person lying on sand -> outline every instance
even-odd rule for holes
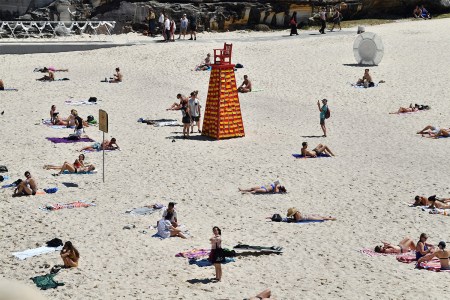
[[[450,256],[450,252],[447,250],[445,250],[446,246],[446,244],[444,241],[440,241],[438,245],[438,249],[434,252],[429,254],[422,257],[418,260],[417,265],[420,266],[420,263],[424,262],[429,261],[435,257],[439,259],[441,265],[440,270],[450,270],[450,259],[449,261]]]
[[[363,86],[366,88],[370,87],[374,87],[375,85],[370,74],[369,73],[369,69],[365,69],[365,71],[363,77],[359,79],[358,80],[356,84],[359,86]]]
[[[271,298],[271,293],[270,289],[266,289],[255,296],[243,300],[275,300],[275,298]]]
[[[175,237],[177,236],[186,239],[186,236],[184,236],[180,229],[178,229],[172,226],[171,221],[173,214],[171,213],[167,213],[162,219],[158,221],[158,224],[157,228],[158,232],[157,233],[160,237],[165,238],[171,237]]]
[[[433,245],[426,242],[428,238],[428,235],[424,233],[422,233],[418,242],[417,241],[416,250],[416,260],[418,260],[422,257],[426,255],[434,252],[435,250]]]
[[[308,221],[315,221],[336,220],[336,218],[329,216],[309,215],[302,215],[298,209],[294,207],[290,208],[289,208],[287,212],[288,222]]]
[[[55,67],[49,66],[51,67],[46,68],[48,67],[39,68],[35,68],[33,72],[37,72],[46,73],[49,71],[56,72],[67,72],[70,70],[68,69],[56,69]]]
[[[448,128],[440,128],[436,126],[430,125],[429,125],[420,131],[416,133],[418,134],[422,134],[422,136],[428,135],[428,136],[432,138],[447,137],[450,135],[450,129]]]
[[[118,83],[122,82],[123,78],[123,76],[120,71],[119,67],[118,66],[115,70],[116,72],[117,73],[113,74],[113,79],[108,82],[112,83]]]
[[[430,208],[443,208],[443,206],[448,205],[445,203],[450,203],[450,198],[446,199],[447,198],[439,198],[434,195],[427,198],[428,197],[418,196],[419,195],[415,196],[415,201],[412,206],[427,206]]]
[[[0,90],[4,90],[5,88],[4,89],[4,84],[3,80],[0,79]]]
[[[85,156],[84,154],[80,154],[78,158],[75,160],[73,164],[70,164],[70,163],[66,161],[62,166],[49,165],[45,165],[43,169],[52,170],[60,170],[59,174],[65,172],[63,171],[68,171],[71,173],[78,173],[90,171],[94,170],[96,168],[92,165],[86,165],[84,164]]]
[[[262,193],[285,193],[287,192],[285,187],[279,184],[281,183],[277,182],[274,182],[269,185],[265,186],[258,186],[247,189],[244,189],[238,188],[241,193],[261,194]]]
[[[39,81],[54,81],[55,79],[54,74],[55,73],[49,70],[48,73],[48,75],[45,75],[41,78],[35,80]]]
[[[110,150],[120,150],[120,148],[117,143],[115,138],[112,138],[110,141],[106,139],[104,140],[102,144],[101,144],[97,142],[93,144],[90,146],[85,147],[80,150],[80,152],[83,151],[91,151]]]
[[[427,105],[420,105],[416,104],[413,106],[412,107],[412,102],[409,107],[401,107],[395,112],[391,112],[388,114],[398,114],[405,113],[416,112],[422,110],[428,110],[431,108]]]
[[[244,79],[243,83],[239,86],[238,91],[239,92],[244,93],[251,92],[252,90],[252,84],[250,80],[249,80],[247,75],[244,75]]]
[[[335,156],[332,152],[327,146],[322,144],[318,144],[312,151],[310,151],[307,149],[308,145],[307,141],[302,143],[301,154],[305,157],[316,157],[320,155],[321,153],[328,154],[328,155]]]
[[[36,181],[31,175],[29,171],[25,171],[24,176],[27,178],[24,180],[20,180],[20,183],[19,183],[14,191],[13,197],[16,197],[26,195],[24,196],[32,195],[36,195],[37,189],[37,185]]]
[[[185,96],[181,94],[177,94],[177,100],[178,98],[180,102],[179,103],[175,102],[167,109],[165,110],[180,110],[183,106],[183,104],[187,104],[188,102],[188,98]]]
[[[60,255],[64,263],[64,266],[67,268],[77,267],[79,261],[80,255],[78,251],[69,240],[64,245],[62,251],[61,249]]]
[[[376,253],[397,254],[406,253],[410,251],[415,251],[416,249],[416,245],[414,241],[410,238],[406,237],[397,244],[399,245],[394,245],[387,242],[382,241],[383,245],[377,245],[374,250]]]

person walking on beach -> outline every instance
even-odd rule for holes
[[[321,8],[320,13],[319,11],[319,16],[321,24],[321,27],[319,31],[321,34],[325,34],[326,22],[326,12],[325,8]]]
[[[213,235],[210,239],[211,245],[211,250],[209,258],[208,258],[210,262],[214,265],[215,269],[215,280],[220,281],[221,281],[222,276],[222,272],[221,263],[223,263],[225,259],[223,256],[223,253],[221,243],[221,230],[219,227],[215,226],[214,228],[213,226]]]
[[[149,11],[149,13],[147,17],[149,29],[148,36],[154,37],[155,35],[156,20],[156,16],[152,8],[150,8]]]
[[[297,12],[293,12],[293,14],[290,20],[290,21],[289,25],[290,23],[291,29],[290,36],[295,35],[293,34],[298,35],[297,28]]]
[[[167,42],[169,41],[171,36],[170,27],[170,21],[168,17],[166,16],[165,15],[164,25],[164,29],[165,37],[164,35],[165,42]]]
[[[190,36],[189,40],[196,40],[197,21],[197,17],[193,13],[190,17],[189,22],[190,32],[191,38]]]
[[[327,112],[328,111],[327,100],[328,99],[323,99],[322,102],[322,108],[320,105],[320,100],[317,101],[318,108],[320,112],[320,123],[322,130],[324,134],[323,137],[325,137],[327,136],[326,131],[325,121]]]
[[[182,38],[181,37],[181,35],[183,35],[183,39],[185,39],[189,22],[186,16],[186,14],[183,14],[182,18],[180,20],[180,31],[178,39]]]

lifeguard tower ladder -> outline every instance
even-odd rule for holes
[[[214,49],[214,64],[211,65],[211,72],[204,119],[202,135],[209,136],[215,139],[224,139],[228,138],[241,137],[245,136],[244,129],[240,107],[239,99],[234,70],[235,65],[231,64],[232,44],[224,44],[224,49]]]

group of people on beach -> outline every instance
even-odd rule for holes
[[[177,27],[176,22],[174,18],[169,16],[167,13],[161,12],[158,20],[159,28],[163,37],[165,42],[175,42],[175,34]],[[193,14],[188,18],[186,14],[183,14],[179,21],[180,26],[178,39],[181,39],[182,35],[184,40],[189,30],[190,36],[189,40],[196,40],[197,34],[197,18],[195,14]],[[148,31],[147,35],[152,37],[156,37],[156,15],[153,9],[151,7],[147,16],[148,26]]]
[[[179,110],[182,112],[183,134],[183,138],[188,138],[193,131],[194,125],[196,125],[200,134],[201,132],[201,104],[198,98],[198,92],[197,90],[190,93],[190,97],[189,98],[181,94],[177,94],[177,98],[180,102],[179,103],[175,102],[166,110]]]

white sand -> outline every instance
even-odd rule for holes
[[[450,58],[448,34],[450,19],[416,22],[405,22],[365,28],[380,35],[386,49],[380,66],[371,68],[373,79],[387,81],[378,88],[364,90],[350,87],[348,83],[363,75],[363,68],[354,66],[352,47],[356,34],[332,34],[310,36],[302,31],[307,38],[279,38],[287,32],[200,34],[196,42],[155,43],[86,52],[45,54],[0,57],[0,78],[20,92],[0,93],[1,129],[0,164],[6,164],[14,181],[28,169],[36,177],[41,188],[59,186],[58,194],[12,199],[10,190],[1,190],[0,252],[0,276],[33,285],[29,278],[46,272],[40,265],[62,263],[56,253],[19,261],[9,253],[37,246],[55,237],[72,241],[81,253],[79,269],[61,271],[55,278],[67,284],[63,287],[41,293],[52,299],[242,299],[270,286],[276,299],[370,299],[414,299],[426,293],[431,298],[447,298],[450,294],[446,286],[449,275],[415,270],[413,265],[398,263],[394,257],[369,258],[357,252],[361,247],[374,247],[381,239],[396,243],[407,235],[416,240],[425,231],[434,243],[449,239],[448,227],[450,218],[428,214],[405,206],[416,194],[449,196],[448,177],[449,139],[431,140],[414,133],[427,125],[450,126],[449,82]],[[236,72],[239,83],[247,73],[256,87],[265,91],[240,96],[246,137],[221,141],[171,140],[181,136],[182,127],[157,128],[136,122],[139,117],[181,119],[180,112],[165,112],[179,92],[186,94],[198,88],[201,101],[205,103],[210,73],[190,71],[214,48],[221,48],[225,40],[233,42],[233,61],[246,67]],[[100,167],[98,175],[54,177],[41,166],[75,160],[80,144],[52,144],[43,137],[68,135],[69,131],[52,129],[34,124],[47,117],[52,103],[65,116],[71,108],[63,103],[69,96],[79,99],[95,96],[102,100],[97,106],[77,106],[80,116],[95,115],[100,107],[109,113],[110,131],[107,137],[115,136],[123,151],[106,153],[107,170],[106,183],[101,180],[101,153],[87,154],[87,160]],[[283,255],[240,258],[234,263],[223,266],[223,282],[204,284],[189,281],[214,277],[214,268],[197,268],[174,254],[196,247],[208,247],[213,225],[221,226],[223,233],[223,246],[231,247],[239,242],[258,245],[277,245],[286,248]],[[193,237],[187,240],[173,238],[162,241],[150,237],[159,215],[136,217],[123,214],[125,210],[157,202],[165,203],[176,200],[180,221],[188,227]],[[305,212],[337,216],[337,221],[318,224],[297,225],[266,222],[265,217],[277,212],[284,214],[291,205]],[[294,160],[290,154],[299,152],[303,140],[312,146],[325,142],[335,153],[337,158]],[[265,184],[277,178],[287,186],[288,195],[241,195],[236,188]],[[42,74],[32,72],[35,67],[47,65],[70,68],[70,73],[56,73],[57,77],[70,77],[68,82],[43,83],[34,81]],[[37,209],[41,204],[64,203],[79,200],[94,201],[99,206],[45,213]],[[321,135],[317,99],[328,98],[332,116],[327,122],[329,138],[305,138],[301,136]],[[387,114],[411,103],[429,104],[432,110],[411,115],[391,115]],[[111,76],[116,65],[123,70],[125,83],[116,85],[101,83],[101,79]],[[102,140],[98,128],[87,128],[87,133],[97,141]],[[65,188],[61,182],[78,182],[79,188]],[[135,224],[137,229],[123,230],[125,224]],[[129,40],[137,37],[129,35],[115,38]]]

